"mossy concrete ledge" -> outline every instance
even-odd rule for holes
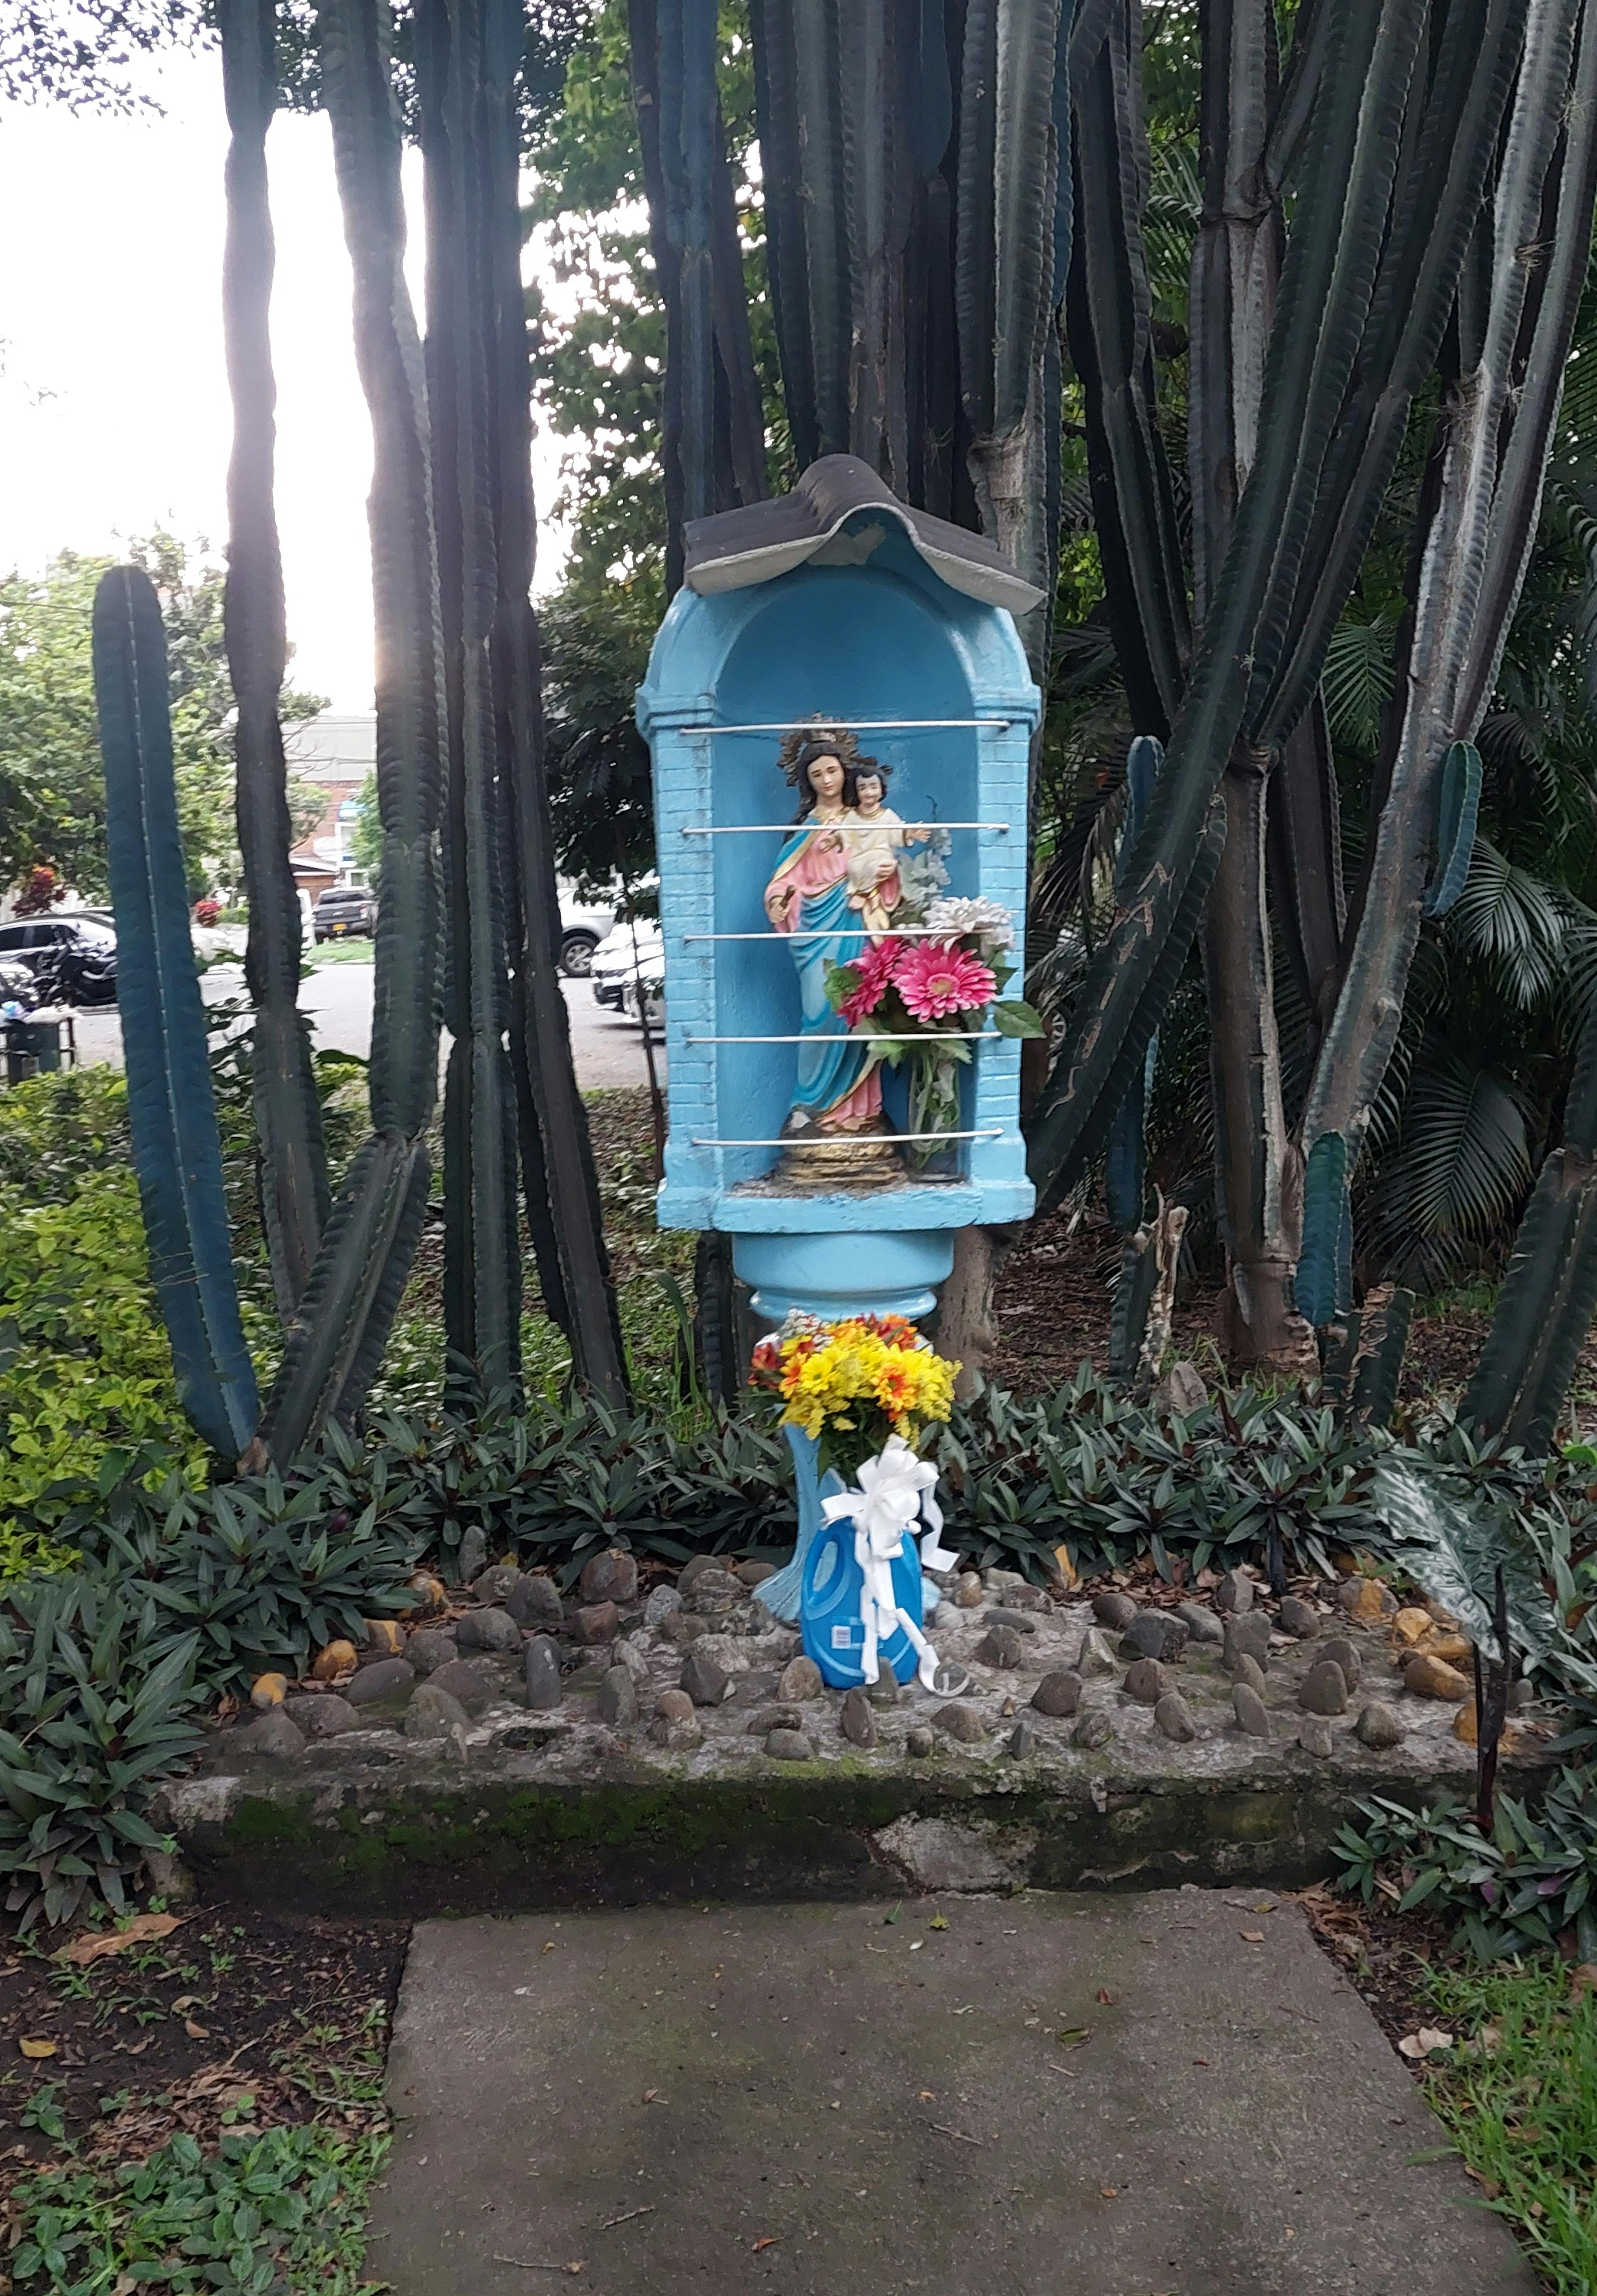
[[[864,1898],[934,1890],[1164,1887],[1185,1882],[1301,1886],[1331,1871],[1331,1842],[1361,1797],[1382,1792],[1411,1804],[1472,1789],[1471,1751],[1432,1728],[1390,1752],[1372,1753],[1343,1728],[1329,1758],[1227,1732],[1188,1746],[1165,1741],[1132,1710],[1124,1738],[1095,1753],[1053,1742],[1017,1759],[1003,1736],[915,1759],[896,1745],[861,1752],[837,1739],[804,1761],[773,1760],[758,1740],[718,1737],[687,1757],[671,1758],[589,1723],[487,1725],[441,1752],[353,1732],[288,1765],[241,1761],[219,1742],[207,1768],[165,1789],[163,1814],[207,1897],[304,1911],[422,1915],[652,1902]],[[1544,1767],[1528,1751],[1502,1771],[1509,1792],[1533,1791]]]

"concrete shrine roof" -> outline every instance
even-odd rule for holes
[[[852,455],[834,455],[813,462],[786,496],[687,522],[685,528],[686,581],[692,590],[705,595],[764,584],[806,562],[860,563],[868,560],[886,530],[877,520],[844,530],[863,512],[878,512],[897,522],[922,560],[943,582],[959,593],[1019,616],[1039,603],[1042,595],[986,537],[902,504],[869,465]]]

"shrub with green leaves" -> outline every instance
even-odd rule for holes
[[[1479,1960],[1489,1961],[1514,1954],[1553,1949],[1570,1932],[1582,1961],[1597,1961],[1597,1779],[1588,1769],[1564,1768],[1535,1812],[1504,1792],[1496,1797],[1493,1832],[1483,1835],[1464,1807],[1447,1798],[1417,1812],[1381,1796],[1357,1804],[1360,1822],[1343,1827],[1334,1847],[1340,1864],[1338,1885],[1371,1903],[1384,1878],[1396,1876],[1401,1885],[1399,1913],[1424,1906],[1455,1918],[1461,1933]]]
[[[197,1702],[193,1632],[153,1646],[137,1588],[120,1589],[86,1572],[66,1572],[35,1578],[12,1594],[7,1610],[0,1610],[0,1882],[6,1886],[5,1906],[27,1928],[41,1917],[53,1925],[71,1919],[95,1893],[119,1910],[124,1901],[124,1879],[162,1839],[144,1814],[154,1782],[172,1770],[198,1742],[200,1733],[187,1718]]]

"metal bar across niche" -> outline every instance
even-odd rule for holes
[[[945,1030],[910,1032],[884,1037],[883,1040],[899,1044],[943,1041],[956,1039],[976,1041],[998,1039],[1003,1032],[994,1029],[980,1030]],[[734,1044],[803,1044],[816,1041],[813,1034],[782,1035],[687,1036],[685,1042],[689,1045]],[[868,1036],[852,1041],[868,1043],[871,1040]]]
[[[860,928],[849,926],[827,929],[801,929],[778,936],[773,927],[761,931],[731,931],[710,933],[689,933],[678,936],[684,945],[723,941],[757,941],[774,947],[801,940],[832,939],[857,934]],[[895,939],[921,937],[943,940],[960,930],[952,926],[932,927],[893,926],[888,936]]]
[[[1007,718],[865,720],[843,715],[833,718],[723,726],[683,726],[677,730],[693,737],[777,734],[803,731],[812,732],[818,739],[844,731],[854,732],[942,730],[1007,729],[1015,722]]]
[[[791,833],[803,824],[791,821],[786,823],[712,825],[682,825],[679,833],[686,837],[749,833]],[[1007,822],[952,822],[933,821],[920,824],[891,824],[907,836],[935,831],[989,831],[1008,832],[1013,825]],[[819,823],[818,827],[835,826],[844,835],[868,824],[859,822],[840,821],[835,824]]]
[[[907,1142],[1001,1139],[1005,1136],[1001,1128],[971,1131],[901,1133],[864,1136],[843,1134],[822,1135],[822,1141],[844,1144],[862,1139],[888,1146]],[[723,1139],[690,1136],[689,1145],[729,1149],[778,1147],[796,1148],[822,1144],[807,1136],[757,1139]]]

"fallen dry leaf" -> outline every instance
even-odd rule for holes
[[[1243,1940],[1251,1943],[1256,1943],[1264,1941],[1264,1933],[1257,1931],[1246,1931],[1239,1933]]]
[[[1114,2005],[1115,1997],[1108,1989],[1100,1988],[1098,1992],[1097,1997],[1099,2004],[1106,2005]]]
[[[193,1993],[188,1993],[177,1997],[170,2005],[171,2013],[175,2014],[183,2014],[201,2005],[202,1997]]]
[[[779,2237],[772,2235],[757,2238],[753,2244],[753,2252],[758,2253],[774,2244],[778,2244]]]
[[[1111,2199],[1118,2196],[1118,2188],[1110,2186],[1104,2186],[1099,2188],[1101,2197]]]
[[[1432,2053],[1451,2047],[1455,2038],[1450,2033],[1438,2029],[1423,2028],[1401,2038],[1397,2045],[1400,2052],[1412,2061],[1421,2060]]]
[[[43,2060],[54,2056],[57,2053],[57,2044],[52,2040],[41,2038],[19,2038],[18,2046],[23,2056],[30,2060]]]
[[[932,1930],[940,1931],[946,1931],[949,1927],[948,1921],[939,1913],[932,1917],[927,1926]]]
[[[210,2038],[210,2030],[191,2018],[186,2018],[185,2021],[185,2035],[192,2039],[196,2039]]]
[[[1572,1969],[1570,1982],[1572,1995],[1576,1997],[1589,1990],[1597,1989],[1597,1964],[1581,1963]]]
[[[169,1936],[191,1916],[177,1916],[168,1914],[142,1914],[135,1916],[126,1928],[115,1931],[95,1932],[76,1939],[53,1956],[56,1961],[84,1967],[107,1956],[116,1955],[144,1942],[157,1941]]]

